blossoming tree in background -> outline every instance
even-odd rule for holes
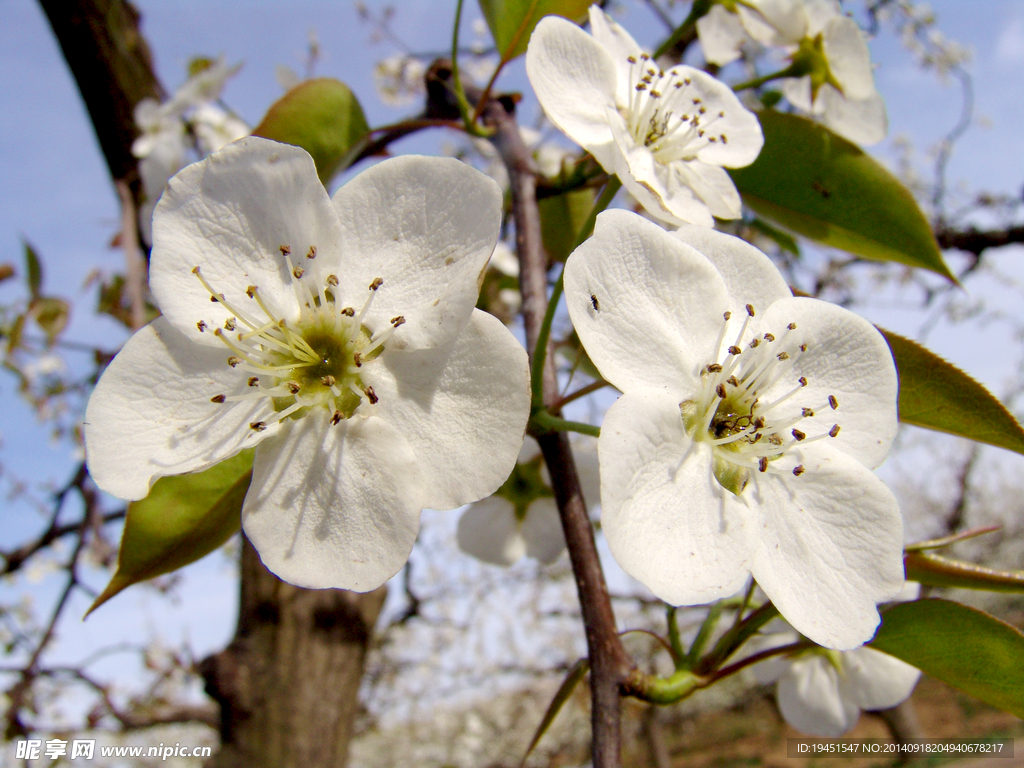
[[[243,531],[242,602],[237,641],[202,668],[223,741],[217,765],[342,765],[365,651],[382,597],[374,591],[403,568],[417,540],[421,510],[461,508],[457,546],[484,562],[508,566],[526,555],[548,565],[568,551],[588,647],[537,730],[539,739],[573,687],[589,672],[594,767],[619,766],[621,698],[671,705],[750,668],[776,684],[779,709],[792,726],[812,735],[842,735],[861,711],[894,707],[909,696],[921,670],[1010,713],[1024,714],[1023,634],[985,613],[942,598],[904,600],[906,577],[928,586],[1023,591],[1022,574],[969,565],[933,552],[969,534],[908,545],[897,498],[876,475],[902,421],[1024,453],[1024,430],[988,391],[923,347],[826,300],[798,292],[758,244],[804,241],[927,272],[955,285],[931,224],[904,185],[858,146],[880,142],[887,129],[863,28],[878,7],[850,16],[833,0],[694,0],[657,50],[646,50],[603,9],[573,0],[479,2],[499,58],[483,90],[459,72],[459,1],[450,58],[425,67],[390,58],[378,70],[393,98],[406,74],[426,72],[424,112],[400,124],[371,128],[349,87],[327,77],[294,84],[252,131],[217,101],[230,70],[222,60],[202,62],[170,100],[132,94],[133,140],[122,149],[139,161],[121,237],[126,250],[149,247],[145,274],[106,309],[136,331],[91,387],[81,435],[86,462],[75,484],[97,526],[96,488],[128,503],[115,574],[93,610],[129,586],[193,562]],[[622,641],[599,556],[601,537],[619,566],[664,604],[667,621],[655,630],[671,662],[667,675],[644,671]],[[396,139],[430,127],[470,137],[502,185],[457,158],[387,155]],[[547,149],[519,124],[520,98],[495,90],[503,67],[522,55],[539,106],[564,137]],[[50,631],[8,691],[8,733],[31,732],[30,701]],[[56,340],[62,328],[36,277],[26,309],[7,330],[9,368],[29,318]],[[676,621],[681,607],[700,614],[695,632],[683,632]],[[302,729],[321,719],[332,736],[317,741]],[[343,171],[349,174],[331,198],[326,186]],[[337,630],[338,643],[314,639]]]

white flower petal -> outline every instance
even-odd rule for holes
[[[621,123],[621,118],[608,111],[615,141],[612,147],[614,166],[613,171],[622,182],[625,188],[651,216],[671,227],[686,223],[710,227],[714,224],[713,217],[706,204],[700,199],[695,190],[682,181],[675,170],[657,162],[653,156],[645,147],[637,145]]]
[[[339,288],[346,301],[358,310],[366,294],[367,286],[378,276],[384,280],[363,323],[374,332],[385,326],[391,318],[402,314],[406,320],[389,342],[389,347],[427,348],[442,345],[455,336],[468,321],[478,296],[478,281],[497,242],[503,196],[498,185],[468,165],[453,158],[403,156],[384,161],[364,171],[338,190],[333,200],[343,230],[340,276],[347,282]]]
[[[249,136],[182,170],[171,180],[154,213],[150,285],[163,314],[180,331],[201,345],[222,346],[212,334],[199,332],[197,321],[216,327],[235,314],[219,303],[211,303],[210,294],[192,271],[197,265],[212,287],[236,305],[254,306],[245,289],[256,284],[262,296],[287,320],[297,319],[299,308],[280,246],[289,246],[294,260],[302,261],[310,246],[317,246],[317,265],[328,269],[339,263],[340,226],[328,195],[319,180],[311,157],[301,148]]]
[[[903,587],[902,522],[895,497],[874,474],[858,461],[827,445],[817,443],[788,450],[785,459],[806,468],[802,476],[759,474],[746,491],[761,509],[760,542],[752,569],[755,579],[783,615],[798,631],[822,646],[844,650],[856,647],[871,639],[879,620],[876,604],[892,598]]]
[[[396,429],[380,419],[355,417],[332,426],[326,412],[312,414],[284,426],[279,433],[262,444],[256,455],[252,482],[243,507],[243,528],[267,568],[289,583],[308,588],[342,588],[365,592],[375,589],[400,570],[408,558],[417,535],[425,483],[414,452]]]
[[[582,493],[589,509],[595,507],[599,504],[600,494],[600,473],[597,446],[597,442],[589,438],[573,439],[573,453]]]
[[[821,737],[839,737],[851,729],[857,722],[860,712],[855,704],[842,698],[839,693],[839,674],[826,657],[816,654],[809,654],[794,661],[789,670],[778,682],[776,693],[779,708],[786,722],[804,734]]]
[[[707,62],[719,66],[723,66],[739,58],[741,45],[749,38],[738,15],[727,11],[723,5],[714,4],[708,12],[697,20],[696,27],[700,44]]]
[[[868,647],[861,647],[842,654],[844,677],[841,686],[842,693],[864,710],[875,710],[893,707],[909,698],[921,674],[918,669],[892,656]]]
[[[722,219],[735,219],[741,217],[742,205],[739,194],[730,176],[724,168],[697,160],[680,161],[672,165],[672,170],[676,171],[678,180],[694,192],[699,199],[703,202],[714,217]],[[675,195],[671,195],[669,204],[671,208],[675,199]]]
[[[847,99],[854,100],[867,99],[876,93],[870,54],[861,29],[853,19],[840,15],[829,20],[823,29],[823,51],[828,61],[829,69],[842,88],[843,94]]]
[[[696,93],[704,110],[701,126],[709,136],[720,137],[724,135],[725,139],[707,143],[695,154],[698,160],[712,165],[730,167],[742,167],[753,163],[761,151],[764,141],[759,121],[755,114],[744,107],[734,92],[723,82],[700,70],[685,66],[677,66],[671,71],[679,73],[679,79],[687,78],[691,84],[689,88],[679,91],[680,96],[674,99],[670,93],[669,103],[675,104],[678,100],[680,109],[692,112],[693,104],[686,102]]]
[[[460,518],[457,527],[457,544],[462,551],[486,563],[503,566],[509,566],[521,559],[527,552],[527,545],[520,533],[513,504],[506,499],[495,495],[468,506]]]
[[[753,513],[721,486],[712,474],[710,448],[704,443],[692,443],[685,433],[677,397],[651,388],[626,392],[607,412],[598,444],[602,467],[602,528],[614,557],[621,567],[666,602],[676,605],[706,603],[735,593],[747,580],[752,550]]]
[[[824,84],[819,92],[818,101],[821,105],[821,119],[824,124],[837,134],[861,146],[871,146],[883,140],[888,132],[887,114],[884,100],[877,92],[864,100],[853,100],[847,99],[830,85]]]
[[[778,83],[783,93],[792,106],[798,110],[810,114],[821,114],[824,108],[820,98],[817,102],[812,99],[812,87],[810,75],[797,78],[783,78]],[[824,88],[829,86],[821,86]]]
[[[839,0],[801,0],[803,11],[807,19],[807,27],[805,33],[807,37],[814,37],[825,30],[828,24],[837,17],[842,16],[842,10]]]
[[[497,318],[475,309],[463,331],[445,346],[428,350],[394,351],[388,348],[378,360],[365,366],[364,381],[373,387],[379,400],[373,412],[400,431],[408,440],[427,481],[423,506],[446,510],[483,498],[497,489],[510,474],[520,450],[529,413],[529,373],[526,352]]]
[[[698,368],[710,361],[728,299],[722,278],[710,262],[654,224],[628,211],[608,210],[598,216],[594,235],[569,256],[565,269],[566,298],[569,314],[582,342],[603,376],[622,391],[645,386],[664,386],[667,391],[692,394],[698,386]]]
[[[824,301],[796,297],[779,300],[763,315],[763,327],[778,335],[791,322],[798,328],[783,341],[796,360],[791,373],[762,394],[768,403],[791,390],[797,377],[806,376],[807,386],[772,412],[796,418],[804,407],[815,409],[815,415],[800,422],[799,429],[811,437],[829,431],[833,424],[839,424],[840,432],[829,444],[857,459],[869,468],[876,468],[888,454],[898,426],[896,412],[898,381],[891,353],[882,335],[867,321],[845,309]],[[825,406],[831,394],[837,399],[838,407],[835,411]],[[797,357],[796,345],[806,343],[809,349]]]
[[[606,171],[614,172],[610,148],[612,137],[606,116],[606,107],[614,107],[618,85],[617,66],[610,53],[591,36],[572,23],[560,17],[549,16],[542,19],[534,30],[526,54],[526,68],[532,86],[546,114],[556,126],[585,149],[591,152]]]
[[[558,508],[553,497],[541,497],[529,505],[521,527],[521,535],[526,544],[526,554],[545,564],[550,564],[556,561],[564,550],[566,546]]]
[[[746,304],[751,304],[757,313],[764,313],[774,302],[793,296],[788,285],[778,269],[764,253],[740,238],[725,234],[706,227],[692,226],[683,226],[674,232],[674,236],[697,250],[714,264],[724,281],[732,302],[731,310],[735,313],[742,312]]]
[[[737,10],[745,29],[756,40],[766,46],[796,45],[808,32],[808,18],[801,0],[749,0],[744,4],[737,3]]]
[[[625,104],[629,103],[628,81],[631,66],[628,60],[629,56],[638,57],[644,52],[641,47],[623,27],[616,22],[596,4],[589,6],[589,18],[592,36],[610,55],[615,64],[618,75],[618,91],[616,95],[618,103]]]
[[[194,345],[164,318],[158,318],[131,337],[101,377],[89,401],[85,417],[85,441],[90,473],[100,489],[120,498],[134,500],[146,497],[153,482],[160,477],[202,470],[255,445],[273,432],[272,428],[258,434],[247,426],[266,417],[270,408],[268,401],[241,401],[218,404],[211,401],[213,396],[235,394],[244,381],[226,362],[227,350]]]

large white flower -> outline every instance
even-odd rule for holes
[[[712,226],[714,217],[728,219],[740,217],[742,202],[724,167],[742,167],[754,162],[764,142],[759,123],[726,85],[700,70],[680,65],[663,72],[630,36],[595,5],[589,10],[593,37],[561,17],[545,17],[535,28],[526,55],[527,72],[537,97],[552,123],[590,152],[607,172],[618,175],[624,185],[654,217],[671,224],[690,223]]]
[[[876,604],[894,596],[903,584],[902,525],[895,497],[870,470],[884,460],[896,431],[897,374],[885,340],[869,323],[846,310],[819,300],[794,297],[767,256],[739,239],[701,227],[685,227],[672,235],[633,213],[612,210],[599,215],[594,235],[569,257],[564,273],[568,310],[584,347],[603,376],[624,394],[607,412],[600,439],[602,526],[612,552],[622,568],[670,604],[699,604],[728,596],[742,587],[751,573],[780,611],[799,631],[821,645],[846,650],[869,640],[878,622]]]
[[[744,42],[752,39],[764,45],[785,47],[793,63],[806,72],[799,77],[782,79],[780,83],[785,96],[794,107],[815,117],[839,135],[862,145],[870,145],[881,141],[887,133],[887,119],[884,101],[875,88],[870,54],[862,32],[854,20],[844,15],[837,0],[736,0],[734,14],[718,3],[696,23],[706,60],[713,64],[724,65],[736,59]]]
[[[756,677],[761,684],[776,683],[775,694],[779,709],[787,723],[806,735],[833,738],[841,736],[856,726],[861,710],[872,711],[894,707],[909,698],[921,674],[918,669],[894,657],[866,646],[847,651],[833,651],[817,648],[799,651],[793,655],[773,657],[752,667]],[[798,634],[790,630],[767,635],[756,645],[765,649],[797,642]]]
[[[309,155],[298,148],[250,136],[175,175],[156,210],[150,285],[164,315],[132,337],[99,381],[87,407],[85,435],[90,471],[101,489],[125,499],[145,498],[155,478],[204,469],[248,447],[256,447],[253,476],[243,509],[243,528],[269,569],[298,586],[372,590],[402,567],[416,538],[420,508],[449,509],[489,495],[506,479],[519,453],[529,409],[527,360],[523,349],[499,320],[474,309],[478,280],[498,237],[502,193],[491,180],[456,159],[399,157],[369,168],[328,198]]]
[[[460,518],[457,531],[457,541],[461,550],[486,563],[508,566],[527,556],[546,564],[554,563],[566,547],[559,513],[549,475],[537,442],[531,437],[527,437],[513,472],[499,490],[488,498],[470,505]],[[589,506],[596,505],[600,490],[596,450],[575,440],[576,444],[575,458],[583,495]]]

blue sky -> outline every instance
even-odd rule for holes
[[[47,292],[71,299],[77,307],[66,338],[81,340],[102,338],[113,348],[125,332],[111,320],[91,315],[92,295],[81,288],[91,270],[121,270],[123,254],[107,245],[117,229],[118,210],[111,184],[73,81],[37,5],[30,0],[4,0],[0,5],[0,171],[0,260],[21,267],[21,237],[29,238],[45,260]],[[390,123],[413,111],[386,107],[378,100],[370,77],[375,60],[395,51],[387,42],[369,47],[370,28],[359,22],[353,6],[336,0],[278,2],[246,0],[138,0],[161,80],[171,90],[182,82],[187,61],[195,54],[219,55],[246,65],[226,88],[223,99],[253,125],[281,91],[273,72],[279,63],[301,70],[310,30],[315,30],[324,52],[317,73],[346,80],[359,97],[372,124]],[[1024,181],[1024,155],[1020,126],[1024,125],[1024,0],[949,0],[933,3],[942,31],[972,48],[977,121],[956,149],[948,177],[971,188],[1019,195]],[[229,638],[234,622],[235,591],[224,559],[214,556],[188,570],[188,583],[208,587],[187,589],[185,605],[169,606],[146,590],[130,590],[82,625],[77,623],[84,601],[72,608],[61,652],[72,658],[115,637],[145,638],[163,632],[172,644],[188,635],[201,653],[214,650]],[[891,137],[905,133],[923,152],[953,126],[960,111],[960,91],[918,68],[894,38],[884,35],[871,43],[879,87],[889,106]],[[0,462],[14,474],[35,481],[63,481],[75,463],[66,444],[51,444],[31,413],[14,400],[14,381],[0,376],[0,395],[7,405],[0,423]],[[1011,342],[997,327],[939,327],[929,338],[929,344],[999,392],[1014,372],[1015,358],[997,352]],[[446,48],[452,15],[447,5],[419,0],[401,3],[393,29],[417,51]],[[28,535],[40,522],[24,505],[12,505],[0,516],[0,540],[6,544]],[[868,306],[871,319],[913,336],[920,324],[919,312]],[[986,296],[1012,309],[1021,300],[1017,289],[992,281],[979,284]],[[638,9],[624,20],[642,42],[651,42],[662,32]],[[996,254],[994,261],[1021,279],[1021,247]],[[500,82],[505,89],[527,89],[521,61]],[[399,146],[399,150],[431,151],[442,137],[435,135]],[[15,280],[0,285],[0,303],[13,301],[23,289]],[[57,582],[45,578],[33,590],[40,605]],[[474,3],[467,3],[466,40],[472,36],[469,22],[479,14]],[[882,159],[891,159],[889,140],[875,149]],[[523,106],[531,117],[532,101]]]

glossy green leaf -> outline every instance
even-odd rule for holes
[[[26,278],[28,287],[33,300],[40,298],[43,276],[41,262],[35,250],[27,241],[23,241],[23,246],[26,265]]]
[[[729,171],[747,206],[791,230],[820,243],[875,260],[893,261],[930,270],[955,281],[945,264],[929,223],[908,189],[877,161],[858,147],[809,119],[765,109],[759,115],[766,142],[757,160],[750,166]]]
[[[871,646],[913,665],[925,673],[965,692],[984,702],[1020,717],[1024,716],[1024,634],[1015,628],[985,613],[954,602],[937,599],[926,599],[895,605],[883,613],[881,625]]]
[[[1015,593],[1024,593],[1024,571],[1001,571],[970,563],[963,562],[932,553],[917,551],[908,551],[904,558],[906,578],[929,586]]]
[[[541,223],[541,229],[543,245],[549,256],[554,261],[564,262],[575,245],[580,230],[585,223],[594,205],[594,193],[592,189],[584,188],[559,195],[545,198],[538,201]]]
[[[147,498],[129,504],[118,559],[118,568],[113,578],[89,609],[89,613],[126,588],[138,582],[171,572],[197,560],[224,544],[240,527],[242,506],[251,478],[253,451],[247,450],[202,472],[161,478],[155,482]]]
[[[368,135],[369,129],[362,107],[347,85],[333,78],[320,78],[303,82],[293,88],[272,105],[252,134],[301,147],[313,157],[321,181],[326,185],[337,172],[343,169],[343,163],[352,147]]]
[[[557,15],[575,21],[580,21],[585,17],[592,0],[479,0],[480,7],[494,39],[498,51],[503,61],[508,61],[524,53],[534,28],[543,17],[549,15]]]
[[[901,421],[929,429],[945,432],[1024,454],[1024,430],[1003,404],[982,385],[954,366],[915,342],[880,328],[893,353],[900,380],[899,401],[899,416]]]

